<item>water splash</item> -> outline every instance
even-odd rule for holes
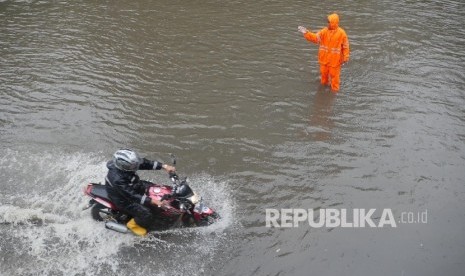
[[[153,234],[146,238],[140,238],[129,234],[125,235],[105,229],[104,224],[92,220],[89,211],[81,211],[89,199],[84,196],[82,189],[89,182],[99,182],[106,173],[105,161],[100,154],[76,152],[64,152],[57,149],[50,152],[43,152],[20,149],[15,150],[9,149],[4,156],[0,158],[0,174],[4,179],[7,193],[0,195],[0,228],[4,234],[0,241],[1,254],[0,259],[2,270],[9,275],[105,275],[141,273],[151,273],[157,275],[200,274],[207,269],[208,260],[213,258],[215,250],[227,240],[227,235],[223,232],[232,224],[234,215],[233,202],[227,183],[215,181],[212,177],[205,174],[190,177],[191,187],[202,195],[208,205],[220,213],[222,218],[219,222],[208,227],[169,230]],[[184,259],[182,268],[176,265],[176,259]]]

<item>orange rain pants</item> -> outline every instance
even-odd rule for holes
[[[333,67],[326,65],[320,65],[321,83],[323,85],[328,85],[329,83],[329,77],[331,80],[331,89],[335,92],[339,91],[340,85],[340,74],[341,66]]]

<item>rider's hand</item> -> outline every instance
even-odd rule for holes
[[[159,207],[163,209],[166,209],[170,207],[169,202],[164,200],[163,201],[162,199],[161,204]]]
[[[160,208],[165,208],[169,206],[169,202],[168,202],[164,200],[158,200],[152,199],[151,204],[156,206]]]
[[[304,34],[309,31],[304,27],[302,26],[298,26],[298,31],[302,33],[303,34]]]
[[[169,173],[172,172],[173,172],[177,169],[173,166],[167,165],[168,164],[164,164],[163,163],[162,168]]]
[[[162,205],[162,201],[160,200],[152,199],[151,202],[152,205],[159,207]]]

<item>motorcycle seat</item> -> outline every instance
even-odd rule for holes
[[[93,185],[91,193],[94,196],[105,199],[109,200],[108,194],[106,189],[105,185],[99,185],[95,184],[97,185]]]

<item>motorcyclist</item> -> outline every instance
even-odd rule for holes
[[[116,206],[118,208],[133,218],[125,225],[135,234],[141,236],[145,235],[153,220],[152,214],[149,207],[154,206],[163,207],[166,202],[152,199],[145,194],[146,186],[146,182],[141,180],[137,174],[137,170],[158,170],[163,169],[169,173],[175,171],[175,167],[156,161],[152,161],[145,158],[140,158],[136,151],[129,149],[120,149],[114,153],[113,158],[107,164],[108,172],[105,181],[106,187],[109,197]]]

